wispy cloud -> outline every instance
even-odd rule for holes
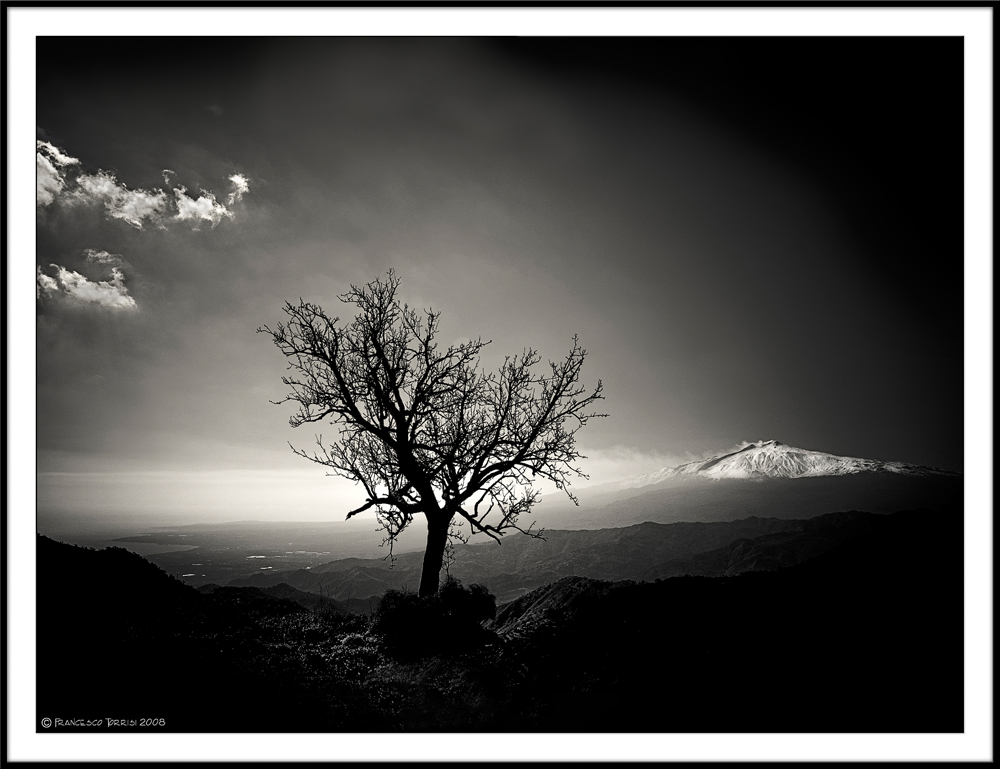
[[[106,251],[87,248],[83,251],[86,261],[99,264],[121,264],[122,258],[120,254],[113,254]]]
[[[170,169],[164,169],[161,173],[165,184],[169,185],[170,183],[171,177],[176,176],[176,172]]]
[[[177,213],[174,218],[181,221],[188,220],[196,224],[201,221],[209,221],[214,228],[224,217],[232,218],[233,214],[223,205],[218,203],[213,193],[202,190],[200,196],[196,199],[188,196],[186,188],[182,186],[173,190],[175,195],[177,209]]]
[[[57,271],[55,278],[43,273],[40,266],[36,268],[36,298],[41,296],[56,297],[117,310],[137,310],[137,305],[124,283],[124,274],[116,267],[112,269],[111,281],[92,281],[81,274],[52,263],[50,267]]]
[[[130,190],[123,184],[119,183],[115,176],[108,172],[100,171],[93,175],[81,175],[77,180],[78,189],[76,193],[84,198],[103,202],[110,217],[120,219],[137,228],[142,230],[144,221],[148,220],[159,225],[164,211],[167,207],[167,196],[163,190]]]
[[[234,174],[228,177],[234,188],[227,198],[227,204],[231,206],[236,202],[240,201],[245,193],[249,191],[249,181],[246,176],[239,174]]]
[[[616,445],[602,449],[598,448],[587,450],[585,459],[580,462],[581,469],[590,476],[589,480],[581,479],[573,483],[574,487],[581,487],[626,479],[635,476],[653,472],[668,467],[674,467],[699,458],[689,452],[666,453],[645,451],[627,445]]]

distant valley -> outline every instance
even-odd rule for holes
[[[114,538],[108,544],[134,550],[155,545],[171,548],[170,552],[140,553],[172,575],[195,587],[207,584],[225,584],[232,579],[261,571],[314,568],[335,559],[354,556],[375,558],[388,556],[388,548],[379,547],[385,537],[374,525],[346,525],[341,521],[319,522],[275,522],[246,521],[220,524],[204,524],[153,528],[149,532]],[[396,552],[408,552],[422,547],[425,535],[413,526],[396,545]]]
[[[780,568],[807,560],[871,529],[878,514],[857,512],[832,513],[809,519],[748,518],[736,521],[659,524],[650,522],[614,529],[545,532],[545,540],[518,535],[507,536],[500,545],[490,542],[455,546],[448,573],[465,583],[481,583],[490,589],[500,602],[509,601],[533,589],[571,575],[597,579],[650,581],[680,575],[731,576],[745,572]],[[309,570],[261,572],[229,581],[229,585],[268,588],[283,585],[342,601],[380,595],[389,589],[412,589],[419,581],[422,552],[399,555],[392,567],[383,560],[355,558],[336,560]]]

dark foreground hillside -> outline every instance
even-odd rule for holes
[[[38,718],[62,719],[64,731],[108,731],[107,718],[137,722],[110,731],[356,731],[953,732],[962,730],[962,519],[909,511],[880,518],[871,529],[819,556],[787,568],[728,577],[675,577],[651,583],[609,582],[567,576],[494,611],[476,593],[477,613],[467,618],[443,604],[422,607],[400,595],[373,617],[344,614],[333,602],[307,608],[286,598],[297,591],[226,588],[197,592],[135,555],[116,548],[96,552],[39,538]],[[432,614],[449,635],[441,639],[419,621]],[[66,726],[71,719],[100,725]]]

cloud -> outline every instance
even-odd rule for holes
[[[744,449],[752,445],[758,445],[769,440],[775,440],[772,438],[765,438],[767,439],[749,440],[743,440],[721,451],[715,452],[709,456],[733,453]]]
[[[112,254],[106,251],[100,251],[88,248],[83,251],[86,261],[101,264],[121,264],[123,258],[118,254]]]
[[[233,214],[224,206],[217,202],[213,193],[202,190],[199,198],[195,199],[187,195],[187,189],[182,186],[174,189],[176,204],[178,212],[174,218],[178,220],[190,220],[196,223],[201,220],[211,222],[214,228],[223,217],[233,218]]]
[[[79,160],[70,156],[48,142],[36,140],[36,204],[47,206],[51,204],[64,187],[66,183],[65,176],[61,170],[67,166],[79,164]]]
[[[36,297],[40,298],[43,293],[48,296],[61,296],[87,304],[95,304],[102,307],[119,310],[137,310],[137,304],[124,284],[124,275],[117,267],[112,269],[112,277],[110,281],[92,281],[80,274],[55,264],[49,266],[57,271],[56,279],[42,272],[40,265],[36,270]]]
[[[67,172],[70,166],[79,166],[81,162],[47,141],[37,140],[37,184],[36,197],[38,206],[51,206],[58,197],[75,204],[88,203],[103,204],[110,218],[119,219],[140,230],[149,223],[163,230],[168,222],[183,221],[191,222],[196,230],[201,222],[208,221],[214,227],[224,218],[234,218],[234,214],[217,200],[214,193],[201,189],[197,198],[188,195],[186,186],[173,187],[173,198],[164,189],[130,189],[111,172],[100,170],[94,173]],[[238,172],[227,177],[233,188],[226,199],[228,205],[238,202],[249,189],[248,177]],[[170,169],[163,169],[161,175],[168,186],[177,173]]]
[[[241,174],[232,174],[229,179],[235,189],[227,196],[227,204],[232,205],[242,199],[243,194],[249,190],[249,186],[247,177]]]
[[[56,164],[60,166],[75,165],[80,164],[80,160],[69,155],[50,143],[44,141],[36,140],[36,148],[46,153],[52,160]]]
[[[36,157],[36,203],[43,206],[51,204],[57,195],[62,189],[65,183],[63,177],[48,158],[37,152]]]
[[[620,480],[657,471],[666,467],[676,467],[699,458],[690,452],[674,452],[668,453],[644,451],[634,447],[623,445],[616,445],[610,447],[588,449],[584,452],[587,456],[579,464],[582,470],[590,476],[589,482],[582,479],[574,481],[573,487],[582,487]]]
[[[50,293],[58,290],[59,286],[54,279],[42,272],[41,266],[36,266],[36,299],[40,298],[42,293]]]
[[[77,183],[84,196],[96,200],[103,201],[109,216],[120,219],[141,230],[145,219],[158,223],[167,204],[166,193],[162,190],[130,190],[123,184],[119,183],[113,174],[103,171],[93,175],[82,175],[77,179]]]

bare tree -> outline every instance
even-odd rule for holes
[[[577,467],[576,432],[597,414],[589,410],[603,396],[600,380],[591,393],[578,382],[586,353],[575,338],[567,358],[539,373],[534,368],[541,358],[533,348],[505,359],[499,370],[487,373],[479,368],[480,351],[490,342],[470,341],[441,350],[436,343],[440,314],[431,310],[418,313],[396,299],[399,278],[392,272],[338,298],[357,309],[353,321],[343,326],[312,302],[285,303],[286,323],[261,328],[289,360],[290,375],[281,379],[292,391],[278,403],[295,402],[300,408],[289,420],[292,427],[328,420],[339,428],[338,440],[328,445],[317,435],[318,450],[311,453],[292,447],[294,453],[332,469],[332,473],[360,483],[368,497],[347,519],[372,508],[390,543],[421,513],[426,519],[427,535],[419,595],[436,594],[451,522],[468,522],[472,533],[483,533],[498,541],[508,529],[539,537],[540,532],[517,525],[541,495],[532,482],[546,478],[576,502],[568,487],[572,476],[587,477]]]

